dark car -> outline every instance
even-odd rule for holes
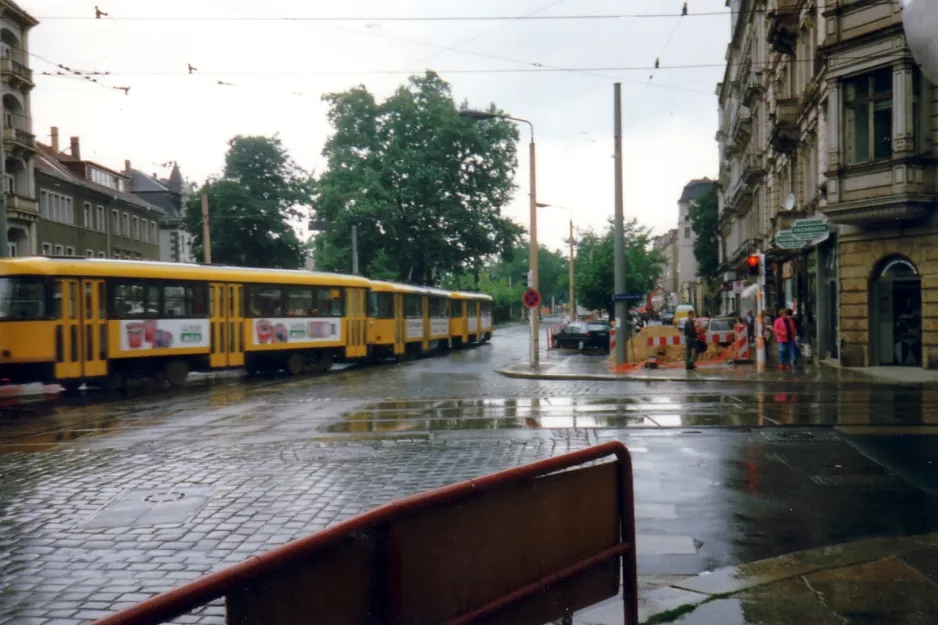
[[[609,352],[610,331],[611,327],[607,322],[574,322],[563,327],[553,336],[553,348],[575,348],[581,350],[588,348],[600,348]]]
[[[667,310],[661,313],[660,318],[661,322],[665,325],[672,325],[674,318],[674,311]]]

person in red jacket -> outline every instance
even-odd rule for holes
[[[779,362],[779,369],[791,371],[791,355],[789,342],[791,333],[791,324],[785,309],[780,309],[779,314],[773,325],[773,330],[778,348]]]

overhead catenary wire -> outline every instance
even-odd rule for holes
[[[474,16],[470,15],[410,16],[395,16],[391,15],[377,16],[307,16],[293,15],[247,16],[198,15],[182,16],[156,15],[121,16],[112,15],[106,19],[117,21],[243,21],[266,22],[458,22],[487,21],[555,21],[671,18],[681,16],[682,13],[631,13],[540,15],[488,15]],[[91,21],[98,19],[93,15],[47,15],[36,18],[42,21],[66,20],[75,21]],[[733,11],[721,11],[695,12],[689,11],[684,17],[700,18],[705,17],[732,17]],[[895,0],[877,0],[866,3],[866,6],[893,5]],[[774,9],[748,9],[752,13],[776,13]]]

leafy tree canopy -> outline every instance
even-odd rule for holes
[[[694,253],[698,268],[698,275],[712,281],[717,276],[719,265],[718,243],[719,239],[718,224],[718,202],[715,188],[711,188],[708,192],[700,197],[697,201],[690,204],[689,213],[692,228],[696,236],[694,244]]]
[[[580,232],[575,261],[575,283],[577,302],[591,310],[608,310],[612,316],[614,289],[614,227],[611,220],[605,231],[598,235],[595,231]],[[627,291],[647,293],[654,289],[662,271],[662,266],[666,259],[660,252],[651,249],[651,231],[633,219],[624,224],[624,238],[626,263]]]
[[[328,230],[317,237],[317,268],[348,272],[351,266],[351,226],[357,226],[359,264],[367,276],[436,284],[447,274],[479,273],[487,259],[504,254],[514,246],[523,232],[520,227],[500,214],[514,192],[513,177],[517,163],[516,154],[517,128],[506,120],[473,121],[459,116],[448,84],[429,70],[424,76],[416,76],[381,103],[363,86],[323,97],[330,107],[329,119],[335,131],[323,149],[328,166],[319,179],[314,209],[316,219],[328,222]]]
[[[193,237],[193,251],[197,258],[203,258],[201,192],[208,196],[210,233],[213,264],[294,269],[303,265],[307,253],[288,219],[298,219],[303,213],[301,207],[310,205],[313,188],[312,176],[297,167],[278,138],[237,136],[230,141],[223,174],[208,181],[189,201],[183,225]]]

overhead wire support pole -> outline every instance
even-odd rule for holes
[[[616,82],[614,86],[614,99],[615,193],[614,242],[614,292],[616,296],[614,303],[616,322],[616,327],[624,333],[616,342],[615,351],[615,364],[620,365],[626,362],[626,345],[629,338],[628,307],[628,302],[620,298],[626,294],[626,275],[624,241],[624,217],[622,145],[622,116],[621,83]]]

